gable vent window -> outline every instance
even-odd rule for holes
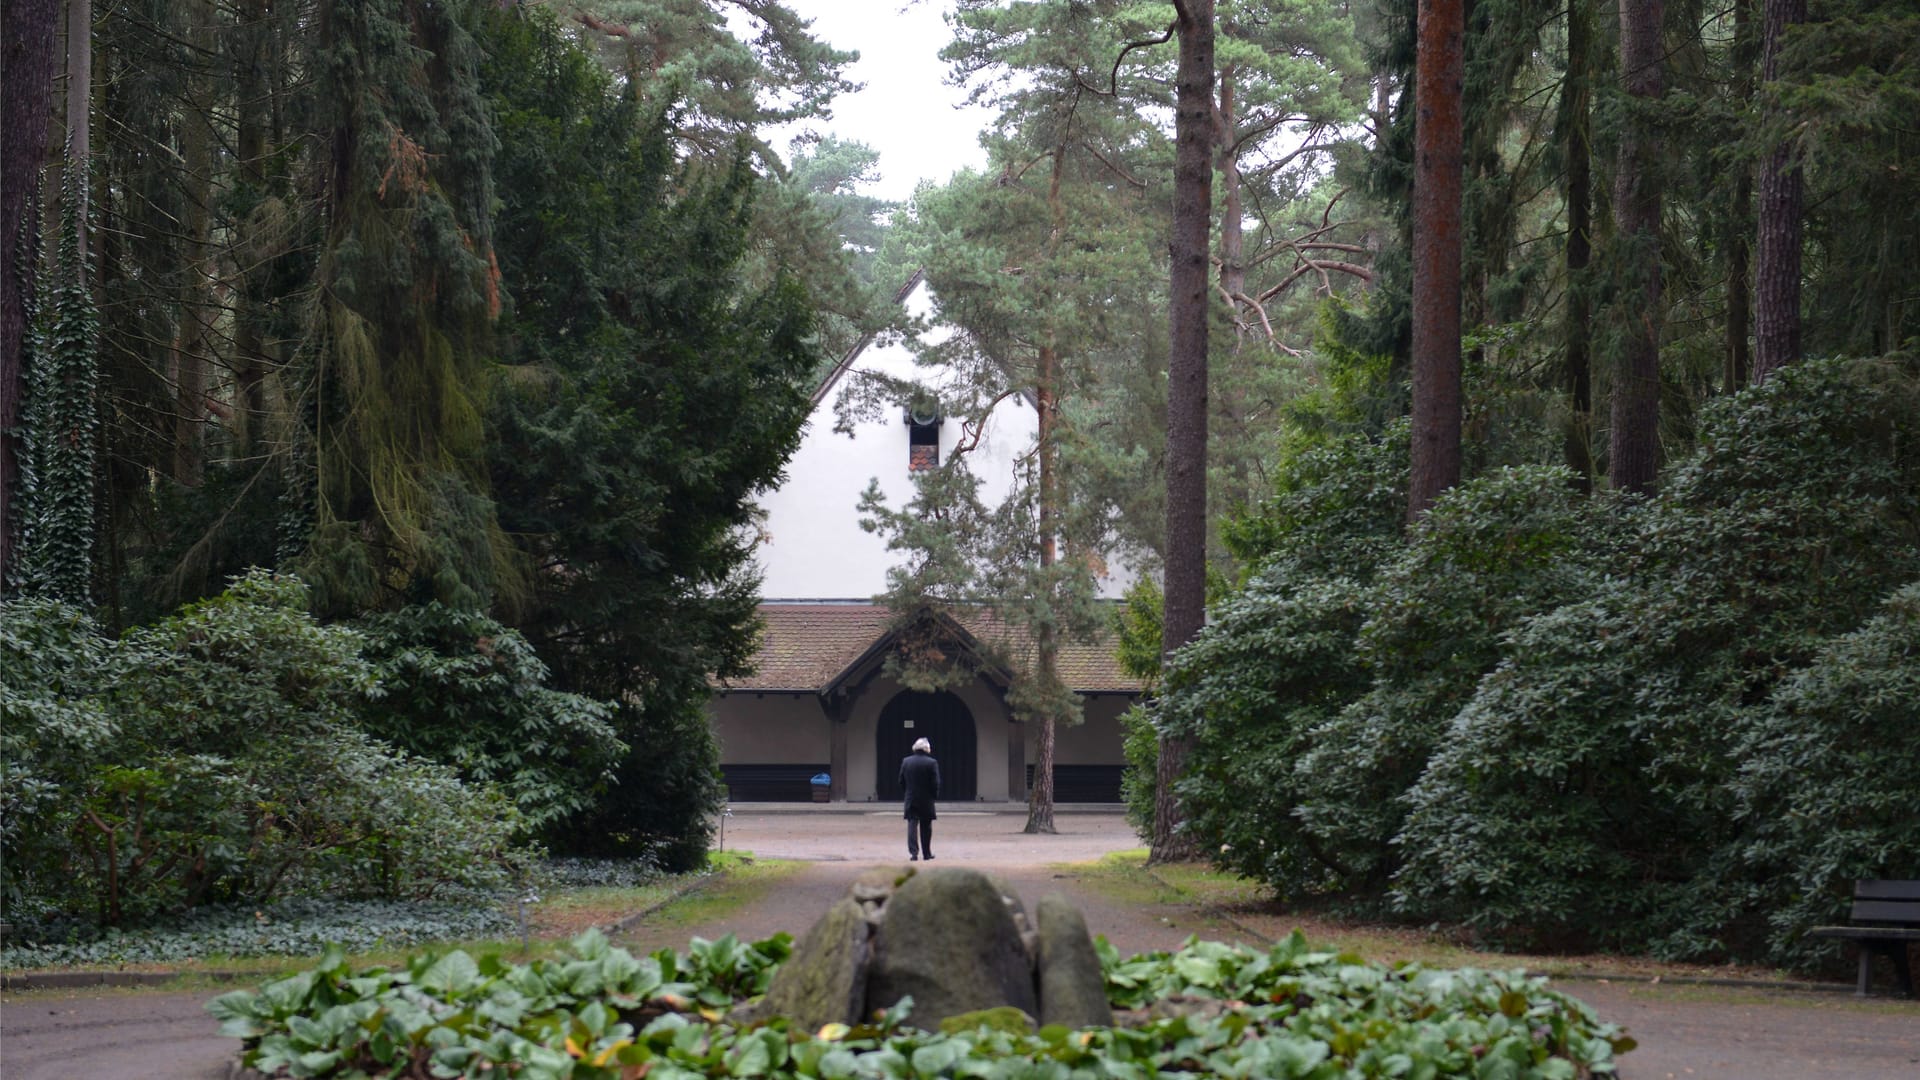
[[[916,472],[936,468],[939,464],[939,433],[942,419],[937,405],[929,403],[915,403],[906,410],[906,420],[909,430],[909,471]]]

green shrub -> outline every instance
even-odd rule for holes
[[[1277,558],[1304,572],[1325,572],[1364,578],[1399,546],[1406,513],[1407,463],[1410,450],[1410,425],[1403,421],[1390,425],[1378,439],[1359,435],[1301,454],[1276,482],[1276,494],[1253,512],[1222,522],[1222,536],[1230,551],[1252,571]]]
[[[114,642],[98,637],[72,613],[30,604],[7,605],[3,616],[7,686],[33,689],[7,692],[6,864],[8,893],[28,915],[89,917],[101,925],[123,926],[214,902],[259,903],[278,896],[322,894],[420,899],[454,888],[486,887],[501,882],[512,860],[516,815],[510,802],[486,785],[463,784],[451,769],[397,753],[359,730],[357,710],[373,686],[374,669],[360,658],[361,639],[350,628],[320,625],[308,615],[306,590],[295,580],[256,572],[237,579],[228,591]]]
[[[1401,902],[1415,911],[1450,913],[1484,925],[1571,940],[1598,939],[1680,956],[1753,951],[1766,924],[1736,797],[1742,757],[1765,743],[1773,691],[1793,672],[1810,666],[1833,637],[1857,629],[1889,592],[1920,575],[1920,443],[1920,381],[1913,357],[1808,361],[1702,411],[1699,448],[1670,472],[1665,493],[1630,514],[1625,552],[1590,596],[1534,618],[1514,631],[1502,663],[1455,718],[1447,740],[1412,793],[1413,810],[1400,840],[1408,861],[1399,881]]]
[[[664,694],[642,706],[630,703],[620,710],[620,729],[633,750],[616,768],[612,786],[590,807],[547,830],[553,850],[579,856],[644,858],[670,874],[703,868],[716,817],[724,804],[724,788],[720,782],[719,751],[702,698],[681,700]]]
[[[1899,718],[1912,716],[1905,615],[1898,599],[1862,630],[1886,597],[1920,577],[1920,362],[1902,354],[1874,360],[1812,360],[1701,410],[1697,447],[1670,470],[1656,499],[1584,499],[1557,469],[1519,468],[1489,471],[1452,489],[1404,536],[1397,512],[1405,449],[1355,440],[1300,457],[1270,504],[1228,532],[1257,569],[1170,668],[1155,720],[1197,738],[1182,790],[1194,829],[1223,865],[1266,881],[1284,896],[1335,892],[1350,906],[1392,905],[1408,918],[1463,920],[1505,940],[1650,949],[1666,955],[1811,955],[1795,934],[1838,913],[1850,877],[1901,873],[1913,850],[1914,771],[1883,767],[1862,783],[1867,760],[1903,761]]]
[[[1608,510],[1576,493],[1564,468],[1497,469],[1447,491],[1408,533],[1405,544],[1378,572],[1362,598],[1365,617],[1352,644],[1354,659],[1364,670],[1369,688],[1312,730],[1294,768],[1301,800],[1293,813],[1323,848],[1334,851],[1375,896],[1383,889],[1398,857],[1392,844],[1406,813],[1405,796],[1484,675],[1499,663],[1505,634],[1527,617],[1589,592],[1601,578],[1615,533]]]
[[[34,598],[0,602],[0,904],[13,920],[39,915],[53,906],[65,886],[65,838],[75,828],[79,807],[66,797],[92,770],[95,758],[111,745],[118,729],[98,695],[112,648],[82,611],[59,603]]]
[[[1126,767],[1122,775],[1121,790],[1126,819],[1140,838],[1151,837],[1155,812],[1159,748],[1159,730],[1154,721],[1154,712],[1148,705],[1136,703],[1119,717],[1123,740],[1123,751]]]
[[[614,765],[627,751],[612,727],[613,706],[579,695],[555,691],[546,685],[549,672],[523,636],[481,613],[452,610],[436,602],[368,617],[356,625],[364,640],[363,655],[377,670],[377,681],[361,711],[364,728],[376,737],[407,752],[454,768],[463,779],[494,784],[512,799],[526,828],[537,829],[591,806],[604,791]]]
[[[1256,575],[1238,595],[1216,609],[1201,637],[1175,655],[1163,696],[1156,704],[1156,722],[1194,739],[1178,789],[1189,828],[1219,865],[1271,884],[1284,895],[1344,890],[1356,877],[1343,852],[1323,845],[1296,812],[1305,799],[1296,765],[1309,746],[1311,734],[1363,691],[1367,682],[1352,645],[1363,619],[1364,587],[1346,578],[1290,577],[1274,567]]]
[[[1359,437],[1303,454],[1283,492],[1230,530],[1230,542],[1254,570],[1243,588],[1213,607],[1207,628],[1173,658],[1153,714],[1157,725],[1193,739],[1180,792],[1188,828],[1224,866],[1272,884],[1285,895],[1346,889],[1356,877],[1343,852],[1326,846],[1304,826],[1296,810],[1305,802],[1296,763],[1309,746],[1309,735],[1365,690],[1365,670],[1354,648],[1370,577],[1397,548],[1404,512],[1407,427],[1400,423],[1381,442]]]
[[[1151,577],[1141,577],[1127,592],[1124,603],[1114,613],[1111,629],[1120,670],[1144,683],[1149,695],[1153,694],[1161,674],[1164,598],[1159,586]],[[1152,836],[1157,786],[1159,734],[1148,706],[1137,702],[1118,719],[1123,733],[1123,755],[1127,766],[1122,775],[1122,797],[1127,819],[1140,837]]]
[[[1805,938],[1810,926],[1844,921],[1853,879],[1911,877],[1920,861],[1920,742],[1914,726],[1920,719],[1920,581],[1897,590],[1865,627],[1830,641],[1810,665],[1789,676],[1743,731],[1737,753],[1742,765],[1734,787],[1746,845],[1744,854],[1769,915],[1771,958],[1795,966],[1835,954],[1836,943]]]
[[[1481,683],[1472,700],[1453,718],[1446,738],[1411,791],[1395,899],[1407,910],[1572,946],[1583,933],[1599,944],[1643,948],[1652,912],[1683,903],[1688,882],[1700,870],[1698,846],[1676,851],[1668,842],[1688,828],[1704,826],[1649,791],[1652,761],[1631,730],[1643,670],[1654,652],[1629,633],[1614,633],[1616,613],[1640,602],[1635,593],[1614,583],[1593,598],[1542,614],[1514,632],[1506,645],[1511,657]],[[1661,876],[1641,878],[1643,868]]]
[[[322,625],[307,614],[307,593],[297,580],[256,572],[238,579],[229,591],[126,636],[125,645],[150,661],[120,678],[112,700],[123,719],[122,747],[142,767],[189,759],[215,760],[233,791],[228,806],[246,808],[237,821],[215,821],[192,860],[207,867],[189,886],[186,902],[264,899],[286,891],[423,898],[450,884],[481,885],[498,881],[514,826],[511,807],[496,792],[463,783],[446,767],[400,755],[358,730],[358,709],[376,685],[377,671],[361,657],[361,639],[350,627]]]

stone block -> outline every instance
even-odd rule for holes
[[[863,1021],[870,962],[870,927],[861,904],[850,897],[837,902],[796,944],[790,958],[777,970],[768,991],[753,1013],[758,1017],[787,1016],[797,1028],[810,1032],[829,1022],[855,1024]]]
[[[1064,896],[1058,892],[1044,895],[1036,906],[1038,942],[1038,983],[1041,1024],[1071,1027],[1112,1026],[1115,1020],[1106,993],[1101,965],[1081,912]]]
[[[946,1017],[1009,1005],[1030,1015],[1039,1015],[1032,964],[1002,890],[980,872],[961,868],[925,869],[900,885],[887,903],[885,918],[876,932],[868,982],[867,1008],[873,1010],[888,1008],[907,996],[914,998],[911,1023],[933,1032]]]

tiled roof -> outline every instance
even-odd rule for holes
[[[819,691],[863,657],[887,634],[893,614],[883,606],[864,604],[762,604],[759,610],[765,625],[752,675],[727,682],[725,689],[739,691]],[[1067,643],[1060,648],[1058,663],[1060,672],[1070,689],[1081,692],[1140,692],[1140,682],[1122,672],[1110,646]],[[960,614],[957,621],[981,641],[1021,648],[1025,637],[1000,633],[997,622],[984,613]]]

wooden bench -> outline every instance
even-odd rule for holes
[[[1854,900],[1850,915],[1851,925],[1813,928],[1810,936],[1856,941],[1860,947],[1856,994],[1864,997],[1869,989],[1871,961],[1875,954],[1885,955],[1891,960],[1899,989],[1908,996],[1916,996],[1907,954],[1909,943],[1920,941],[1920,880],[1860,880],[1855,883]]]

